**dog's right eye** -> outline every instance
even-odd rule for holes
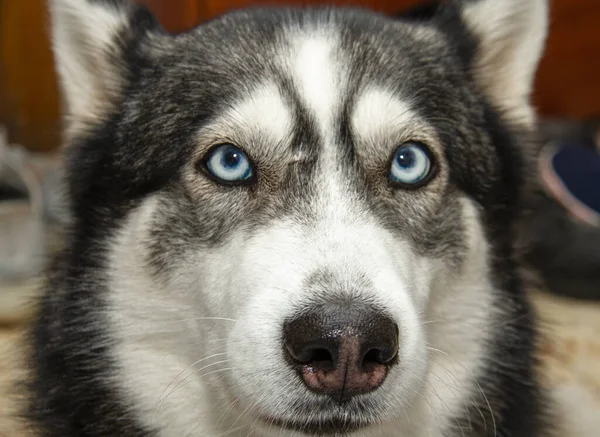
[[[255,172],[254,167],[246,153],[236,146],[232,144],[222,144],[211,148],[202,160],[202,165],[209,176],[217,182],[230,185],[241,185],[253,182],[255,178]]]

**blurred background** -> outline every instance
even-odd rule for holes
[[[26,301],[38,291],[37,280],[49,254],[60,246],[60,231],[67,219],[58,196],[62,169],[59,152],[61,140],[60,98],[49,40],[49,22],[45,0],[0,0],[0,343],[10,341],[15,327],[23,326],[32,315]],[[541,190],[529,205],[531,213],[523,225],[524,257],[533,283],[531,296],[549,334],[541,347],[549,380],[566,404],[573,421],[574,436],[597,436],[600,424],[600,303],[600,231],[573,221]],[[574,144],[600,149],[600,33],[600,0],[551,0],[551,29],[546,51],[537,76],[533,101],[541,116],[541,132],[543,140]],[[231,9],[261,4],[318,4],[359,5],[393,15],[427,2],[416,0],[263,1],[241,0],[138,0],[151,9],[168,31],[182,31]],[[6,370],[0,362],[0,380]]]

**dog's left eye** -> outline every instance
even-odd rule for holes
[[[246,183],[252,180],[254,176],[254,169],[252,164],[246,154],[239,148],[231,144],[223,144],[212,148],[207,154],[203,161],[205,167],[211,176],[219,182],[230,184],[241,184]]]
[[[429,153],[423,144],[415,142],[407,142],[398,147],[394,154],[389,172],[389,178],[391,182],[397,185],[408,187],[413,187],[420,186],[428,180],[432,173],[433,165]]]

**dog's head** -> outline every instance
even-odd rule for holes
[[[78,321],[104,333],[113,364],[111,384],[143,425],[173,435],[213,435],[238,429],[279,436],[289,433],[340,434],[362,430],[372,436],[387,429],[430,429],[459,414],[476,392],[476,378],[490,356],[486,345],[495,340],[498,318],[510,311],[509,297],[502,297],[512,250],[512,230],[526,158],[521,143],[535,121],[528,98],[547,29],[545,0],[488,0],[447,2],[433,18],[396,20],[361,10],[249,10],[232,13],[175,36],[164,33],[145,9],[114,1],[54,0],[52,10],[57,64],[65,95],[69,160],[69,191],[73,214],[73,250],[81,250],[89,281],[101,295],[102,307],[86,309],[93,321]]]

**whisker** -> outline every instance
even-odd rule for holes
[[[203,358],[193,363],[185,369],[183,370],[176,376],[173,379],[165,388],[159,397],[157,402],[160,402],[165,393],[171,385],[187,371],[188,371],[196,365],[206,360],[227,354],[225,353],[217,353]]]
[[[458,360],[447,353],[438,349],[435,350],[443,354],[447,357],[451,359],[463,369],[471,378],[477,387],[483,398],[486,404],[492,420],[492,424],[494,432],[494,437],[497,437],[497,425],[495,419],[495,415],[488,398],[480,384],[474,376],[472,372],[462,363]],[[484,420],[484,427],[485,425],[485,418],[480,410],[479,412],[482,416]],[[471,403],[475,406],[474,402]],[[440,367],[444,367],[440,365]]]
[[[246,427],[242,425],[243,426],[238,426],[240,427],[230,429],[214,437],[224,437],[229,436],[235,433],[244,429]]]
[[[173,323],[177,323],[193,321],[222,321],[235,322],[239,321],[236,319],[221,317],[192,317],[190,318],[178,319],[165,321],[164,323],[170,324]]]
[[[186,376],[183,380],[179,381],[171,391],[162,399],[161,406],[164,405],[164,401],[171,395],[176,391],[187,381],[192,377],[196,375],[203,370],[216,365],[228,362],[230,360],[223,360],[213,363],[209,364],[201,368],[194,371],[189,375]]]

